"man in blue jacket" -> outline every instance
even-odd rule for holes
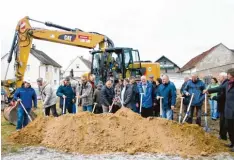
[[[163,118],[167,118],[168,120],[172,120],[173,118],[173,111],[175,107],[176,101],[176,88],[174,84],[174,83],[169,81],[169,77],[166,75],[165,74],[162,78],[162,85],[160,85],[157,94],[157,99],[159,99],[159,97],[163,97],[162,102],[162,116]]]
[[[188,118],[187,121],[188,123],[192,123],[193,119],[193,117],[194,109],[196,108],[197,115],[196,124],[199,124],[197,125],[201,126],[201,116],[202,110],[201,108],[203,104],[204,98],[205,100],[205,95],[203,93],[206,87],[205,88],[205,83],[198,78],[197,74],[193,74],[192,77],[192,79],[187,82],[187,84],[184,89],[183,93],[187,96],[191,96],[193,93],[194,95],[191,105]]]
[[[28,123],[29,118],[28,117],[26,113],[19,102],[21,101],[29,115],[32,108],[32,100],[34,103],[34,108],[37,108],[37,96],[34,89],[32,87],[31,89],[30,81],[31,80],[27,79],[22,86],[22,87],[17,89],[14,95],[14,100],[18,102],[19,103],[17,111],[17,124],[16,128],[18,132],[22,127],[25,127]]]
[[[144,93],[142,98],[142,109],[141,116],[146,118],[150,116],[153,116],[153,107],[152,109],[153,104],[152,103],[153,87],[152,83],[146,80],[146,76],[142,76],[141,78],[141,82],[138,85],[139,94],[140,93]]]
[[[72,112],[73,106],[74,101],[75,103],[75,93],[72,88],[70,82],[70,78],[68,77],[66,77],[63,82],[64,84],[59,87],[56,93],[57,96],[60,97],[60,107],[62,108],[62,112],[63,110],[63,102],[65,98],[65,112],[64,110],[65,113],[61,113],[64,114],[66,113],[66,110],[68,110],[69,113],[74,113]]]

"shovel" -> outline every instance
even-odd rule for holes
[[[97,103],[94,103],[94,107],[92,113],[94,113]]]
[[[141,97],[140,98],[140,114],[142,111],[142,105],[143,97],[144,93],[140,93]]]
[[[184,97],[181,97],[181,103],[179,115],[179,123],[181,123],[182,116],[183,102]]]
[[[65,106],[66,98],[64,98],[63,103],[63,114],[65,114]]]
[[[193,92],[189,103],[189,104],[187,108],[187,111],[182,123],[184,123],[188,116],[190,109],[191,105],[194,95],[194,94]]]
[[[28,113],[21,101],[20,102],[20,103],[25,112],[32,123],[32,118],[31,117]]]
[[[205,119],[205,127],[204,128],[205,132],[210,132],[210,128],[208,127],[207,114],[207,94],[205,94],[205,115],[204,113]]]
[[[159,97],[160,99],[160,117],[162,118],[163,117],[162,114],[162,101],[163,97]]]
[[[79,99],[77,95],[76,100],[76,113],[78,113],[78,105]],[[78,93],[78,95],[79,95],[79,94]]]
[[[115,99],[111,105],[110,109],[109,110],[109,114],[112,110],[113,106],[115,102]]]

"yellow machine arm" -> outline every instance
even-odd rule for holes
[[[19,21],[17,26],[12,45],[9,55],[8,60],[8,65],[6,73],[5,80],[6,80],[9,64],[12,59],[13,53],[15,53],[15,65],[16,69],[15,73],[16,81],[16,88],[20,87],[22,84],[27,64],[28,59],[32,45],[32,40],[35,39],[43,40],[47,41],[75,46],[84,48],[93,49],[98,45],[100,50],[104,50],[105,48],[114,47],[114,43],[107,37],[101,34],[94,32],[85,32],[79,29],[73,29],[58,25],[47,22],[42,22],[31,19],[29,17],[25,17]],[[36,28],[31,27],[29,20],[44,24],[47,26],[57,28],[62,30],[52,30]]]

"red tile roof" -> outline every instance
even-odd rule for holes
[[[217,45],[204,52],[201,54],[200,54],[197,56],[193,58],[180,69],[180,72],[182,72],[186,70],[188,70],[195,67],[198,62],[199,62],[210,53],[218,46],[221,44],[221,43]]]

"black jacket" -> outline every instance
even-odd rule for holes
[[[226,94],[224,90],[223,90],[219,92],[218,92],[216,97],[215,95],[212,99],[217,101],[218,105],[218,111],[224,113],[225,103]],[[226,80],[222,82],[223,83],[219,85],[222,87],[223,85],[223,89],[227,84],[228,82],[227,78]]]
[[[96,88],[98,89],[95,89],[93,97],[93,102],[98,104],[97,105],[97,106],[101,106],[101,96],[100,98],[101,94],[101,88]]]
[[[104,85],[101,91],[101,104],[105,106],[109,106],[111,105],[113,100],[115,96],[115,93],[113,88],[111,88],[113,87],[109,88],[105,86]]]
[[[231,87],[233,88],[229,88],[228,86],[228,82],[227,81],[225,85],[222,85],[218,87],[209,89],[208,90],[209,93],[223,92],[221,91],[225,92],[226,97],[225,98],[225,102],[224,115],[226,119],[234,119],[234,86]]]

